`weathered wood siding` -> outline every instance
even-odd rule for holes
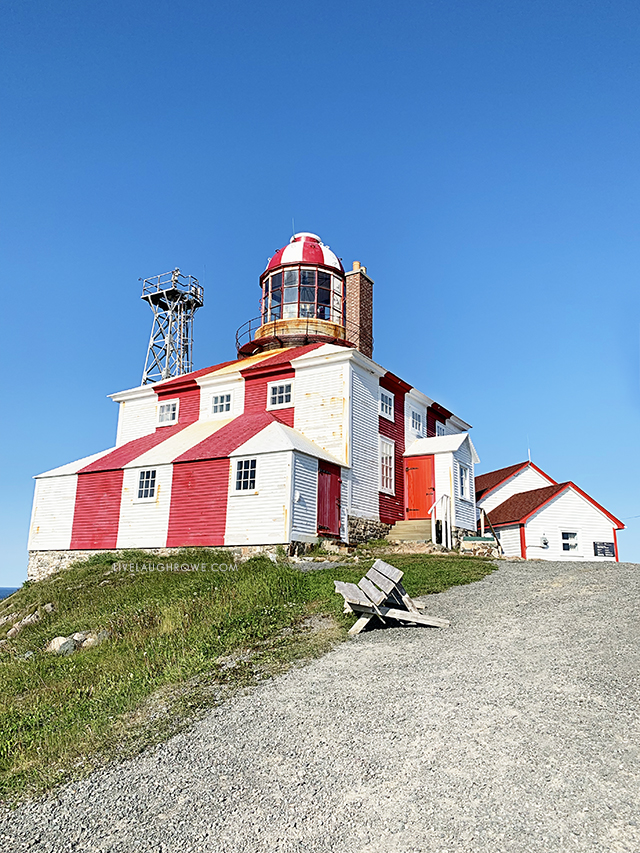
[[[521,556],[521,543],[519,525],[501,528],[496,531],[503,549],[506,556]]]
[[[34,498],[28,542],[28,550],[65,550],[70,548],[78,477],[75,473],[67,476],[36,478]]]
[[[204,545],[223,545],[229,477],[229,458],[174,464],[173,469],[167,547],[174,547]]]
[[[87,473],[82,473],[78,475],[71,545],[72,550],[116,548],[123,478],[123,470],[109,470]]]
[[[347,464],[348,448],[348,405],[349,401],[348,366],[344,363],[321,362],[313,365],[296,367],[294,389],[295,412],[293,426],[307,437],[343,463]]]
[[[276,544],[288,542],[291,506],[290,501],[293,452],[289,451],[263,454],[250,458],[257,458],[256,489],[250,492],[235,492],[235,482],[237,457],[232,458],[229,477],[226,526],[224,544],[229,546],[242,545]]]
[[[138,548],[165,547],[167,542],[168,525],[171,502],[171,489],[173,466],[169,464],[152,466],[156,472],[156,496],[154,501],[137,501],[140,468],[127,468],[124,473],[117,542],[117,548]]]
[[[358,517],[379,518],[379,459],[378,436],[378,377],[358,365],[351,365],[351,394],[352,404],[351,441],[350,514]]]
[[[318,460],[301,453],[293,453],[292,517],[291,540],[296,541],[315,541],[317,537],[317,499],[318,477]]]

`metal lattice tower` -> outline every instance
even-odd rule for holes
[[[187,373],[192,370],[192,348],[193,320],[196,310],[203,305],[203,289],[195,277],[182,275],[177,267],[174,271],[143,280],[142,299],[148,302],[154,315],[152,328],[142,380],[142,384],[159,381]]]

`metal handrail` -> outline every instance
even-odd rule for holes
[[[254,339],[255,333],[263,324],[262,317],[258,316],[247,321],[236,330],[236,348],[238,352],[244,344],[248,343]],[[346,339],[357,346],[360,342],[360,326],[349,321],[334,324],[345,328]],[[283,332],[288,331],[288,318],[285,319],[281,318],[267,321],[273,329],[273,336],[278,338],[278,324],[281,324]],[[322,322],[333,322],[331,321],[326,321],[321,318],[310,318],[290,318],[293,319],[307,319],[309,323]],[[320,334],[317,330],[311,331],[307,330],[309,334]],[[373,338],[370,344],[373,345]]]

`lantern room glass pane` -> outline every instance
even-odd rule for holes
[[[285,303],[283,306],[283,318],[288,319],[297,317],[297,302],[289,304]]]
[[[276,273],[271,276],[271,288],[272,290],[280,288],[282,285],[282,272]]]
[[[303,286],[300,290],[300,302],[315,302],[315,287]]]
[[[318,305],[317,315],[318,319],[330,320],[330,316],[331,312],[329,305]]]
[[[285,287],[294,286],[298,287],[298,270],[297,269],[293,270],[286,270],[284,273],[284,283]]]
[[[271,312],[270,315],[270,320],[275,320],[280,319],[281,315],[281,307],[282,306],[278,305],[276,306],[272,306]]]
[[[316,281],[316,270],[302,269],[301,272],[301,285],[315,287]]]
[[[343,283],[341,279],[333,275],[332,280],[332,288],[335,293],[342,294],[342,285]]]
[[[291,303],[298,301],[298,287],[286,287],[284,290],[284,303]]]
[[[272,290],[271,295],[271,302],[272,306],[276,304],[280,304],[282,300],[282,294],[281,290]]]
[[[300,303],[300,312],[299,316],[305,318],[313,318],[315,315],[315,307],[314,303]]]
[[[331,274],[323,271],[318,271],[318,287],[326,288],[330,288],[331,284]]]
[[[330,291],[324,289],[318,288],[318,304],[325,305],[330,305]]]
[[[333,293],[332,298],[332,307],[336,310],[341,311],[342,307],[342,302],[341,295],[337,293]]]

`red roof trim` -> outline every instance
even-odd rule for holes
[[[519,473],[527,467],[530,467],[549,481],[550,486],[558,483],[530,460],[525,462],[520,463],[490,472],[476,476],[475,480],[476,488],[476,500],[479,500],[487,496],[514,476]],[[483,487],[483,483],[488,480],[491,485]],[[494,481],[495,475],[500,475],[501,479]]]
[[[624,523],[608,511],[601,505],[570,480],[566,485],[572,488],[580,495],[609,518],[614,523],[618,529],[625,529]]]

